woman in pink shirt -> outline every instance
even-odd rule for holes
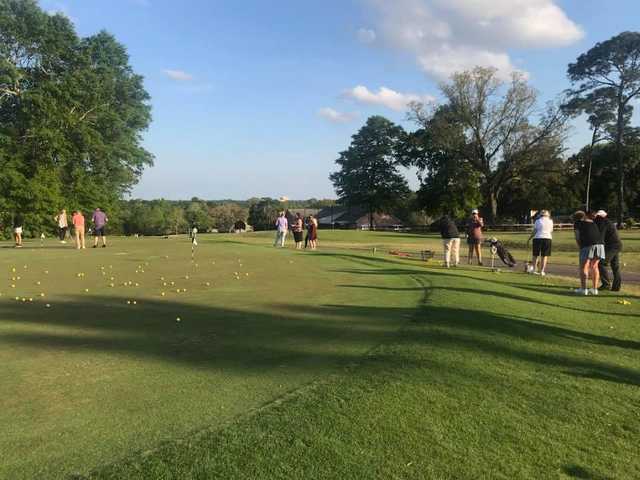
[[[80,211],[74,211],[72,218],[72,223],[74,227],[76,247],[78,249],[85,249],[85,219]]]

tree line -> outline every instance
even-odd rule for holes
[[[370,213],[406,208],[408,200],[412,210],[434,215],[449,214],[459,218],[478,205],[490,222],[525,221],[532,210],[545,208],[566,212],[579,208],[605,208],[618,218],[619,223],[640,211],[640,129],[632,125],[633,102],[640,94],[640,32],[624,32],[606,41],[599,43],[568,66],[567,73],[572,87],[558,95],[558,100],[539,106],[538,95],[522,73],[515,72],[505,80],[496,69],[479,67],[455,74],[440,86],[443,101],[438,105],[417,103],[410,104],[407,118],[417,127],[410,132],[380,116],[372,116],[353,137],[349,148],[341,153],[336,161],[338,170],[330,175],[339,199],[346,204],[366,207]],[[592,132],[592,142],[566,159],[566,141],[569,134],[569,119],[586,116]],[[411,192],[400,167],[416,168],[420,186],[417,192]]]

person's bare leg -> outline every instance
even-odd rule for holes
[[[76,228],[75,233],[75,239],[76,249],[80,249],[81,247],[80,238],[80,234],[78,230]]]
[[[546,270],[548,262],[548,258],[549,257],[546,256],[542,257],[542,263],[541,272],[545,272],[546,274]]]
[[[599,265],[600,259],[596,259],[591,261],[591,272],[593,288],[595,290],[597,290],[599,286],[600,275],[599,272]]]
[[[478,265],[482,265],[482,257],[481,246],[480,244],[476,244],[474,247],[478,261]]]
[[[473,260],[474,248],[474,246],[473,245],[469,245],[468,258],[468,264],[471,265]]]
[[[581,289],[586,290],[587,288],[587,280],[590,266],[588,260],[581,265],[580,272]]]
[[[106,246],[107,242],[106,236],[103,235],[102,238],[102,245],[105,246]]]

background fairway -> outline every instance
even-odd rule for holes
[[[345,248],[370,253],[375,246],[381,255],[391,250],[415,252],[428,249],[434,251],[441,259],[442,243],[439,234],[434,233],[420,234],[397,232],[386,232],[347,230],[323,230],[319,232],[321,245],[325,248]],[[577,249],[572,229],[554,232],[552,263],[577,267],[578,263]],[[640,230],[636,229],[620,232],[624,245],[622,259],[625,264],[624,268],[629,271],[640,272]],[[502,241],[520,262],[526,260],[530,255],[530,246],[526,246],[529,233],[524,232],[486,232],[484,238],[496,237]],[[243,236],[244,241],[261,244],[272,239],[272,232],[258,232]],[[461,260],[466,262],[467,246],[464,237],[461,241]],[[489,257],[490,253],[488,248],[483,248],[485,260]]]
[[[268,234],[210,236],[202,239],[193,263],[189,243],[183,239],[115,239],[110,249],[78,251],[53,244],[21,250],[0,249],[0,270],[7,275],[0,288],[1,399],[0,478],[57,478],[74,472],[98,478],[634,478],[640,476],[637,447],[640,424],[639,406],[640,298],[627,294],[630,305],[620,305],[618,296],[576,298],[563,280],[514,274],[495,274],[476,268],[447,269],[372,253],[371,245],[419,246],[423,240],[373,232],[324,232],[320,252],[274,251]]]

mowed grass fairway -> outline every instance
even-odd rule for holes
[[[63,478],[73,475],[96,478],[640,478],[640,298],[627,294],[628,305],[619,304],[620,296],[573,297],[565,280],[466,268],[445,271],[435,262],[428,264],[371,253],[372,241],[360,232],[327,233],[317,253],[273,249],[271,234],[202,236],[193,263],[187,239],[114,239],[108,249],[77,251],[49,241],[41,248],[36,241],[23,250],[0,249],[0,357],[3,394],[0,398],[0,478]],[[379,244],[394,243],[400,238],[389,233]]]

